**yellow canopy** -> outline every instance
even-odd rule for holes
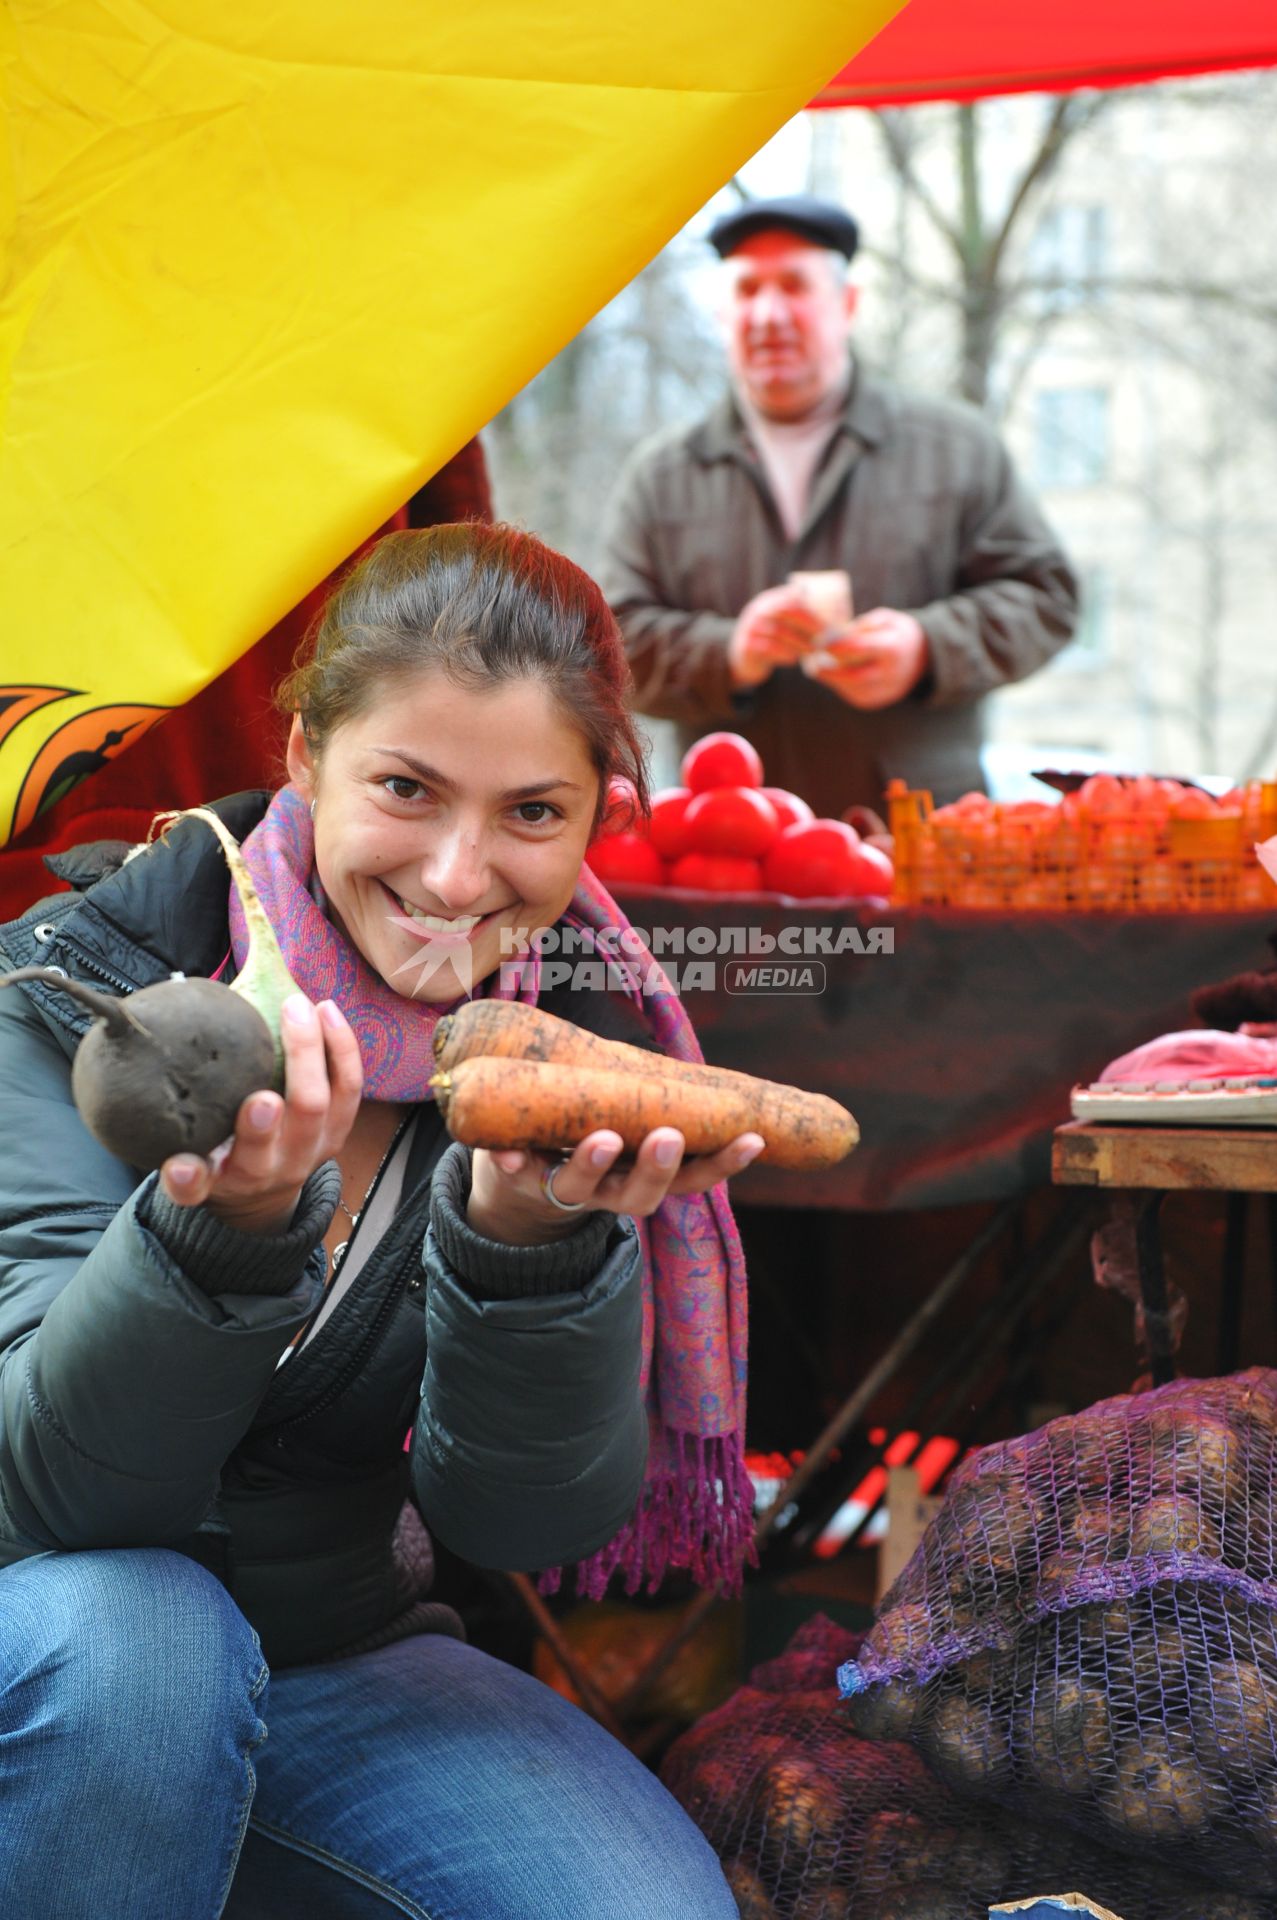
[[[0,390],[4,409],[0,467],[0,840],[220,672],[437,470],[895,10],[900,0],[797,0],[743,8],[733,0],[308,0],[9,0],[0,6],[0,77],[8,126],[0,150]]]

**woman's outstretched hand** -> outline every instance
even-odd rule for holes
[[[285,1059],[286,1095],[264,1089],[247,1096],[238,1113],[234,1135],[205,1158],[187,1152],[170,1157],[159,1170],[162,1188],[175,1205],[204,1205],[219,1218],[240,1230],[266,1234],[286,1231],[306,1180],[324,1161],[340,1153],[360,1107],[362,1068],[357,1040],[339,1009],[329,1000],[316,1007],[299,994],[285,1002],[281,1027]]]
[[[547,1244],[566,1237],[581,1220],[578,1211],[565,1212],[547,1197],[543,1181],[552,1172],[554,1198],[563,1204],[639,1217],[653,1214],[667,1196],[703,1192],[744,1169],[764,1149],[764,1139],[756,1133],[744,1133],[715,1154],[684,1158],[685,1144],[681,1132],[663,1126],[647,1134],[633,1160],[618,1166],[624,1145],[616,1132],[602,1129],[587,1135],[567,1158],[520,1150],[474,1150],[468,1220],[471,1227],[486,1238],[514,1245]]]

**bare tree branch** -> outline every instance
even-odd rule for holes
[[[960,309],[963,304],[963,291],[951,281],[938,280],[917,270],[906,260],[871,243],[862,242],[857,254],[888,268],[900,284],[913,293],[924,297],[931,302],[947,304]]]
[[[1022,300],[1066,291],[1100,302],[1123,296],[1181,301],[1190,306],[1218,306],[1268,325],[1277,325],[1277,302],[1258,298],[1232,283],[1184,278],[1165,278],[1123,273],[1080,279],[1049,275],[1025,275],[1001,279],[1001,289],[1008,308]]]
[[[1031,196],[1052,175],[1071,139],[1096,118],[1106,96],[1097,95],[1091,99],[1075,94],[1057,96],[1047,118],[1043,137],[1020,178],[998,230],[989,240],[987,250],[987,276],[990,283],[996,278],[1009,241]]]
[[[1270,774],[1277,755],[1277,693],[1276,691],[1269,712],[1245,760],[1239,779],[1244,781]]]
[[[906,126],[899,110],[876,110],[873,115],[886,149],[889,160],[898,178],[953,250],[958,259],[962,259],[962,238],[959,228],[945,213],[915,169]]]
[[[1122,276],[1106,281],[1105,285],[1114,291],[1138,296],[1181,300],[1194,305],[1222,305],[1268,325],[1277,324],[1277,301],[1255,299],[1244,290],[1224,283],[1184,279],[1170,280],[1148,277]]]
[[[999,418],[1005,418],[1013,409],[1024,381],[1052,331],[1062,316],[1058,309],[1041,309],[1026,328],[1026,337],[1009,370],[998,383],[1000,389],[996,411]]]

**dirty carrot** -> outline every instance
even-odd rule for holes
[[[591,1132],[604,1127],[618,1133],[631,1154],[655,1126],[678,1128],[691,1155],[715,1153],[744,1132],[760,1132],[767,1144],[759,1160],[790,1169],[813,1169],[835,1164],[856,1141],[855,1122],[831,1100],[817,1103],[842,1118],[839,1127],[807,1107],[781,1126],[775,1101],[771,1102],[766,1122],[759,1115],[764,1103],[750,1097],[750,1087],[769,1089],[745,1075],[734,1076],[739,1084],[729,1088],[688,1079],[477,1055],[436,1076],[431,1081],[450,1135],[468,1145],[492,1148],[571,1149]]]
[[[830,1098],[726,1068],[673,1059],[660,1052],[602,1038],[546,1012],[517,1003],[485,1000],[472,1002],[438,1022],[434,1040],[435,1059],[445,1072],[478,1057],[497,1057],[616,1073],[703,1090],[713,1089],[744,1102],[750,1116],[744,1129],[760,1133],[768,1145],[760,1160],[782,1167],[816,1168],[835,1164],[853,1149],[860,1135],[852,1114]]]

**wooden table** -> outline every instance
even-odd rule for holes
[[[1056,1184],[1144,1194],[1137,1211],[1136,1236],[1140,1284],[1154,1386],[1173,1378],[1174,1346],[1170,1328],[1159,1224],[1160,1207],[1168,1190],[1221,1191],[1229,1196],[1220,1320],[1218,1372],[1225,1374],[1237,1366],[1247,1197],[1258,1192],[1268,1195],[1270,1252],[1273,1264],[1274,1306],[1277,1312],[1277,1128],[1210,1127],[1070,1122],[1055,1129],[1051,1171]]]

